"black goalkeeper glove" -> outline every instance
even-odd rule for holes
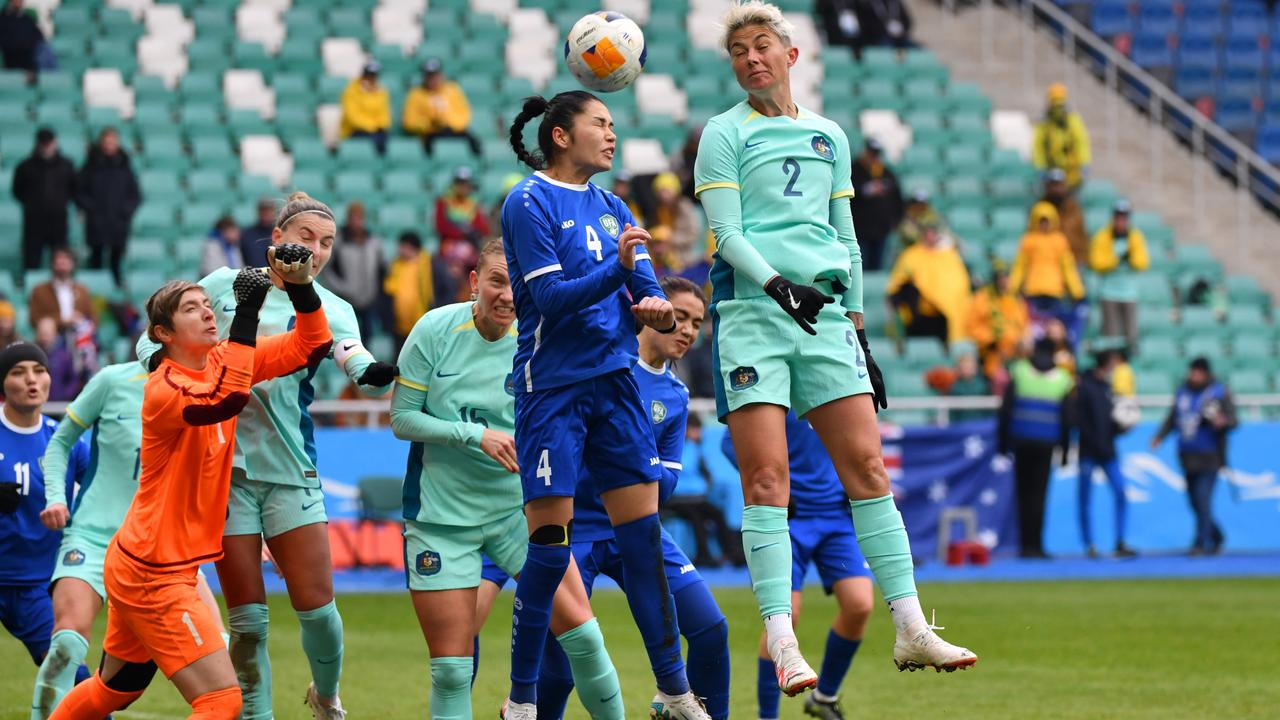
[[[296,312],[313,312],[322,306],[322,302],[312,282],[312,251],[303,245],[292,243],[287,243],[268,248],[267,255],[271,270],[282,279],[284,287]]]
[[[834,303],[835,299],[810,286],[793,283],[780,275],[776,275],[765,284],[764,291],[770,297],[810,335],[817,335],[811,324],[817,321],[818,315],[823,305]]]
[[[236,277],[232,286],[237,305],[229,330],[228,337],[232,342],[251,346],[255,346],[259,316],[259,312],[273,284],[266,270],[262,268],[242,268]]]
[[[0,514],[11,514],[17,511],[21,502],[22,496],[20,483],[0,482]]]
[[[856,332],[866,363],[866,368],[873,391],[873,405],[877,412],[888,407],[886,390],[882,374],[871,354],[865,330],[859,328]]]
[[[388,385],[393,382],[398,375],[399,371],[397,366],[379,361],[376,361],[368,366],[357,381],[358,385],[363,385],[377,387]]]

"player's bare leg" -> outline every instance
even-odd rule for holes
[[[929,667],[951,671],[972,666],[978,657],[968,650],[943,641],[926,620],[920,606],[914,582],[914,569],[906,532],[891,495],[889,478],[883,462],[879,432],[871,394],[862,394],[839,399],[810,410],[806,417],[823,442],[851,501],[852,514],[860,546],[890,608],[896,631],[894,658],[899,670],[914,670]]]
[[[769,654],[774,663],[779,688],[790,697],[816,685],[817,676],[800,652],[792,625],[791,590],[792,557],[787,515],[790,492],[788,457],[785,430],[786,407],[758,402],[728,413],[727,422],[738,458],[745,503],[742,527],[742,541],[755,594],[765,626]]]
[[[334,601],[332,567],[326,522],[302,526],[268,539],[266,543],[285,581],[291,604],[298,616],[302,631],[302,644],[310,665],[313,681],[307,690],[305,701],[317,720],[343,720],[346,714],[337,695],[343,656],[343,638],[342,623]]]
[[[470,717],[472,713],[470,696],[475,613],[477,602],[477,587],[429,591],[411,591],[411,598],[418,621],[429,650],[432,686],[430,698],[430,716]]]
[[[848,577],[835,582],[831,589],[838,607],[828,638],[818,685],[810,696],[806,698],[804,709],[807,715],[824,720],[843,720],[844,716],[839,701],[839,688],[842,683],[863,636],[873,608],[873,587],[869,577]]]

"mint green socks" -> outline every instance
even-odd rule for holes
[[[271,669],[268,648],[269,618],[267,604],[252,603],[228,609],[230,641],[227,645],[242,693],[243,703],[241,720],[269,720],[273,718]]]
[[[470,720],[472,716],[471,695],[471,680],[473,659],[469,657],[440,657],[430,659],[431,678],[432,684],[430,699],[430,719],[435,720]]]
[[[49,717],[55,707],[73,686],[77,668],[81,665],[88,650],[89,644],[86,638],[73,630],[65,629],[53,634],[49,649],[38,671],[34,687],[31,711],[31,720],[44,720]]]
[[[783,507],[752,505],[744,508],[741,531],[743,545],[752,582],[752,588],[758,603],[762,619],[774,615],[791,613],[791,589],[792,551],[787,516],[787,508]]]
[[[317,694],[324,698],[332,698],[338,695],[344,648],[342,620],[337,610],[335,601],[331,601],[325,605],[312,610],[297,612],[301,630],[301,644],[309,662]]]
[[[623,720],[624,709],[617,672],[605,647],[603,636],[595,617],[585,623],[564,633],[556,638],[567,657],[578,695],[590,717],[596,720]]]
[[[855,500],[850,502],[852,518],[856,531],[859,545],[874,575],[886,602],[917,595],[914,579],[914,570],[908,536],[900,514],[891,494],[882,497],[868,500]]]

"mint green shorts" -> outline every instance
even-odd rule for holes
[[[248,479],[240,469],[233,469],[230,490],[227,519],[223,536],[260,534],[266,538],[273,538],[291,530],[311,524],[327,522],[323,493],[318,489],[271,483]]]
[[[406,584],[411,591],[431,591],[478,587],[481,581],[482,553],[487,556],[500,568],[514,578],[522,570],[527,553],[528,535],[526,520],[521,508],[507,516],[479,527],[444,525],[406,520],[404,535]]]
[[[718,415],[722,422],[730,412],[750,404],[765,403],[791,408],[799,417],[822,405],[844,397],[872,393],[864,355],[857,340],[854,325],[837,302],[824,306],[815,325],[816,335],[809,335],[768,296],[723,300],[712,304],[714,381]]]
[[[89,585],[105,602],[107,597],[103,577],[103,569],[106,552],[110,539],[78,534],[72,528],[64,532],[58,552],[55,568],[50,580],[50,585],[63,578],[72,578],[80,580]]]

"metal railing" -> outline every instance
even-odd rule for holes
[[[1146,116],[1149,123],[1174,133],[1194,155],[1208,162],[1194,162],[1191,202],[1197,217],[1205,219],[1206,172],[1217,171],[1237,186],[1237,251],[1247,253],[1253,240],[1248,208],[1253,197],[1275,212],[1280,212],[1280,172],[1250,148],[1176,94],[1168,86],[1132,62],[1109,43],[1048,0],[1001,0],[1030,30],[1021,34],[1021,46],[1023,81],[1029,98],[1041,92],[1034,80],[1037,64],[1046,62],[1036,51],[1036,38],[1031,30],[1042,28],[1058,39],[1063,53],[1063,80],[1070,84],[1081,69],[1091,73],[1109,89],[1107,150],[1114,156],[1119,148],[1120,101],[1127,100]],[[999,29],[993,0],[980,0],[983,39],[982,62],[988,66],[995,61],[994,38]],[[1161,193],[1165,184],[1165,150],[1161,137],[1152,132],[1149,144],[1152,191]],[[952,12],[958,10],[956,0],[942,0],[943,7]]]
[[[995,411],[1000,406],[1000,398],[995,396],[931,397],[895,397],[891,395],[889,417],[895,412],[928,412],[933,414],[933,425],[947,425],[951,412],[978,410]],[[337,415],[361,416],[360,426],[370,429],[386,427],[384,420],[390,409],[390,399],[318,400],[309,405],[310,414],[325,420]],[[1273,408],[1280,409],[1280,393],[1233,395],[1233,400],[1240,414],[1247,419],[1250,415],[1261,417],[1261,410]],[[1139,407],[1146,409],[1166,409],[1172,405],[1173,397],[1169,395],[1149,395],[1136,398]],[[689,411],[705,415],[715,415],[715,401],[710,398],[691,398]],[[67,402],[52,402],[45,405],[44,414],[60,418],[65,412]]]

